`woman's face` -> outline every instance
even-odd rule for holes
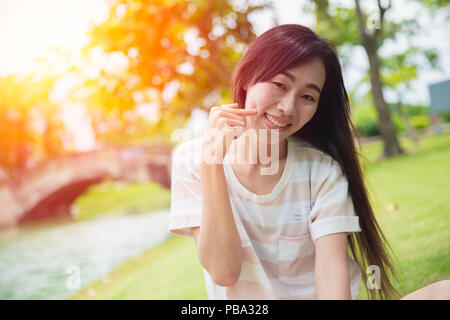
[[[245,108],[257,109],[257,114],[254,116],[246,117],[247,129],[253,128],[258,132],[259,129],[268,129],[268,138],[270,142],[270,134],[271,130],[279,130],[279,142],[293,134],[303,127],[313,116],[317,109],[320,93],[324,85],[326,77],[325,68],[323,63],[319,58],[316,58],[303,65],[283,71],[267,81],[257,83],[247,88],[243,88],[247,90]]]

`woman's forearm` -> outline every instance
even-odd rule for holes
[[[331,265],[322,267],[316,268],[315,276],[316,292],[316,298],[320,300],[351,300],[350,282],[347,267],[338,265],[333,266]]]
[[[241,271],[242,255],[242,250],[240,237],[235,222],[232,211],[225,177],[222,164],[209,164],[201,163],[201,175],[203,210],[199,236],[199,258],[202,265],[208,271],[212,278],[217,284],[225,286],[231,286],[238,280]]]
[[[316,240],[315,275],[316,294],[318,299],[330,299],[334,300],[339,299],[351,299],[350,280],[347,263],[347,233],[337,233],[321,237]]]

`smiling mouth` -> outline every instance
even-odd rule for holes
[[[265,120],[274,128],[280,129],[284,129],[292,125],[290,124],[292,123],[286,123],[284,124],[280,122],[270,115],[271,114],[265,113],[264,116]]]

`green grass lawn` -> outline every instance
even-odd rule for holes
[[[400,156],[376,163],[365,163],[368,172],[367,180],[372,200],[380,224],[396,255],[397,269],[401,280],[395,287],[404,295],[436,281],[450,278],[450,183],[450,133],[436,137],[426,137],[421,140],[419,149],[415,150],[411,142],[406,140],[401,142],[409,154]],[[381,152],[381,143],[364,147],[363,154],[368,158],[374,160]],[[366,297],[363,291],[360,298]]]
[[[162,210],[170,206],[170,191],[159,184],[153,182],[126,184],[111,181],[92,186],[75,201],[72,217],[76,220],[83,220],[95,218],[102,216],[110,216],[128,214],[146,213],[146,212]]]
[[[438,280],[450,278],[450,256],[449,252],[450,238],[450,133],[439,136],[422,138],[419,149],[415,150],[412,144],[406,140],[402,142],[409,154],[395,157],[379,162],[375,162],[381,151],[381,143],[374,143],[363,147],[362,153],[369,161],[363,160],[363,166],[367,172],[367,179],[372,201],[380,224],[395,253],[396,265],[401,281],[394,284],[400,293],[404,295]],[[91,284],[77,292],[71,299],[207,299],[202,270],[198,260],[195,244],[192,238],[173,236],[166,242],[145,252],[140,256],[131,259],[114,270],[110,275]],[[362,287],[359,299],[365,299],[367,296]]]

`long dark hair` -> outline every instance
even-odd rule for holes
[[[232,81],[234,100],[240,106],[244,106],[246,97],[245,86],[268,80],[280,72],[306,63],[316,57],[320,58],[325,66],[326,78],[320,97],[316,112],[310,121],[294,134],[300,138],[307,141],[334,158],[339,164],[348,181],[350,195],[353,202],[356,214],[360,219],[361,232],[353,233],[348,238],[348,243],[353,257],[361,268],[363,282],[367,282],[366,268],[370,265],[377,265],[380,269],[381,290],[368,290],[370,299],[375,299],[378,294],[381,299],[391,299],[398,298],[399,294],[393,286],[388,274],[397,279],[398,277],[388,252],[391,249],[375,218],[358,158],[358,153],[355,146],[355,140],[359,141],[360,137],[350,118],[350,106],[342,75],[341,66],[336,51],[331,43],[324,39],[320,38],[310,29],[304,26],[293,24],[286,24],[274,27],[260,35],[255,41],[251,43],[235,69]]]

